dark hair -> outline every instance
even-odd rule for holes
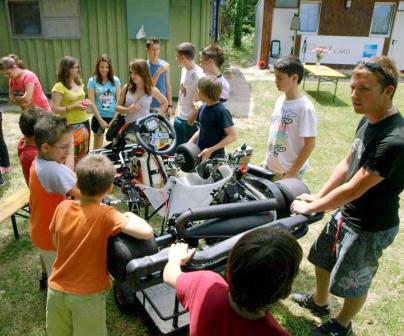
[[[34,127],[37,122],[43,115],[48,113],[46,111],[40,108],[36,107],[32,107],[27,110],[22,111],[19,120],[19,126],[22,133],[26,138],[30,138],[34,136]]]
[[[35,144],[39,151],[42,144],[54,145],[63,135],[72,131],[72,127],[68,125],[66,118],[59,117],[55,115],[50,113],[46,113],[37,121],[34,127],[34,138]]]
[[[256,312],[263,309],[279,300],[287,297],[291,291],[293,281],[297,274],[302,257],[302,249],[294,237],[287,231],[279,229],[269,228],[263,228],[261,229],[253,230],[242,237],[231,250],[227,266],[227,277],[230,293],[233,299],[240,308],[250,312]]]
[[[274,66],[274,70],[275,69],[290,76],[294,75],[294,74],[298,75],[298,80],[297,82],[299,85],[303,78],[304,74],[304,67],[299,58],[295,56],[289,55],[291,56],[284,57],[278,60]]]
[[[69,78],[69,73],[70,69],[74,67],[74,65],[79,62],[78,61],[77,59],[71,56],[64,56],[60,62],[57,77],[57,81],[62,82],[63,85],[70,90],[71,88]],[[82,83],[81,79],[78,75],[74,80],[75,83],[80,86]]]
[[[102,54],[97,60],[96,66],[95,67],[94,74],[93,74],[96,79],[97,82],[101,84],[102,84],[102,78],[101,74],[99,70],[99,66],[101,62],[105,62],[108,64],[109,68],[109,70],[107,76],[108,80],[110,81],[113,86],[115,86],[114,73],[114,72],[111,59],[110,58],[107,54]]]
[[[129,67],[130,71],[131,70],[141,77],[142,77],[144,84],[144,90],[146,94],[150,96],[152,93],[153,83],[151,77],[150,71],[146,61],[143,59],[134,59],[130,62]],[[136,85],[133,81],[131,77],[130,76],[128,86],[129,84],[129,89],[133,94],[136,90]]]
[[[215,102],[219,101],[222,90],[222,84],[220,80],[215,76],[211,75],[206,75],[201,78],[198,82],[198,88],[201,93],[211,100]]]
[[[372,58],[365,62],[361,62],[357,65],[353,71],[353,73],[357,73],[358,71],[364,69],[373,73],[376,77],[378,81],[381,86],[383,91],[390,85],[394,85],[394,91],[391,98],[393,98],[397,88],[398,82],[400,77],[399,72],[395,63],[392,59],[386,56],[378,56]]]
[[[75,171],[77,175],[77,184],[82,194],[88,196],[97,196],[107,192],[108,188],[112,185],[116,172],[116,171],[111,161],[106,157],[102,155],[96,155],[92,156],[87,156],[80,160],[77,165]]]
[[[212,59],[218,68],[221,68],[225,60],[224,53],[223,49],[218,45],[214,44],[208,46],[201,50],[201,57],[202,57],[206,59]]]
[[[160,43],[159,39],[155,38],[156,37],[153,37],[149,38],[146,42],[146,48],[149,49],[152,44],[160,44]]]
[[[184,42],[177,45],[175,49],[177,53],[184,56],[190,60],[193,60],[195,56],[195,48],[193,44],[189,42]]]

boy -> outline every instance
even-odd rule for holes
[[[191,114],[195,111],[194,102],[197,98],[197,85],[199,80],[203,75],[202,69],[194,63],[195,50],[194,46],[188,42],[184,42],[176,46],[176,60],[179,66],[182,67],[181,72],[181,76],[179,98],[176,110],[176,114],[174,126],[177,136],[177,141],[176,145],[177,147],[181,144],[187,142],[197,130],[196,125],[189,125],[187,122]]]
[[[168,108],[166,113],[168,117],[172,116],[173,112],[172,97],[172,92],[170,80],[169,67],[169,63],[159,58],[160,52],[160,44],[159,40],[155,38],[151,38],[146,41],[146,51],[148,56],[147,63],[149,67],[152,78],[153,85],[167,98],[168,102]],[[158,110],[160,104],[154,97],[151,104],[151,110]]]
[[[204,336],[247,335],[271,335],[275,336],[288,335],[279,325],[270,312],[270,305],[288,296],[291,291],[293,281],[297,274],[302,257],[302,249],[293,236],[286,231],[268,228],[261,228],[250,232],[243,236],[236,244],[231,251],[228,259],[226,272],[227,282],[217,273],[210,271],[202,271],[183,273],[180,268],[192,257],[194,249],[188,250],[186,244],[176,244],[171,247],[168,262],[164,270],[163,278],[166,283],[176,289],[177,296],[182,305],[190,312],[190,335]]]
[[[204,160],[218,156],[224,156],[224,147],[237,139],[237,135],[230,112],[226,108],[223,103],[219,101],[222,90],[222,86],[220,80],[215,76],[211,75],[202,77],[198,83],[198,93],[199,97],[204,103],[199,110],[192,115],[188,121],[191,124],[195,118],[200,122],[200,129],[196,131],[189,141],[191,143],[197,143],[202,152],[198,155]]]
[[[308,159],[315,146],[315,139],[317,132],[317,119],[314,107],[310,100],[300,92],[298,86],[303,78],[304,68],[302,64],[298,58],[294,56],[288,56],[279,60],[275,65],[275,81],[278,90],[285,94],[278,98],[272,115],[269,129],[268,148],[266,160],[266,168],[275,173],[277,178],[301,177],[308,166]]]
[[[223,64],[225,59],[224,57],[224,53],[223,49],[219,46],[214,44],[215,45],[210,45],[204,48],[200,53],[200,64],[203,70],[206,75],[213,75],[217,77],[221,81],[222,87],[222,91],[220,97],[220,101],[224,103],[228,100],[230,91],[230,85],[221,72],[221,68]]]
[[[123,232],[139,239],[153,239],[153,231],[147,222],[132,213],[122,214],[112,207],[101,204],[106,193],[112,191],[112,185],[116,171],[112,163],[105,156],[87,156],[79,162],[76,169],[77,179],[77,184],[81,192],[81,201],[66,200],[57,207],[50,226],[57,254],[49,284],[47,303],[46,327],[48,336],[95,335],[100,336],[107,335],[106,318],[105,291],[110,288],[110,281],[107,269],[107,243],[110,236]]]
[[[66,199],[67,196],[80,197],[80,193],[76,186],[76,178],[73,171],[74,160],[72,148],[73,144],[71,130],[65,118],[61,118],[51,114],[47,114],[40,118],[34,127],[34,134],[35,144],[38,150],[38,155],[32,164],[30,171],[29,183],[30,195],[29,203],[31,212],[29,228],[30,236],[34,246],[39,250],[41,257],[45,264],[47,274],[50,275],[53,263],[56,253],[53,245],[49,227],[54,211],[59,203]]]
[[[23,135],[18,143],[18,156],[26,183],[29,187],[29,178],[30,168],[33,161],[38,154],[38,150],[35,145],[34,136],[34,127],[36,123],[46,111],[35,107],[28,110],[22,111],[20,117],[19,122],[19,126],[21,131]]]

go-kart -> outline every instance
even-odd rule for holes
[[[309,224],[320,219],[322,214],[310,217],[299,215],[291,216],[289,206],[296,196],[309,191],[300,179],[288,179],[272,182],[273,174],[263,169],[247,164],[252,151],[244,145],[226,158],[216,158],[199,163],[198,148],[190,144],[179,147],[175,155],[166,156],[173,151],[175,140],[175,133],[171,126],[166,124],[164,118],[156,115],[150,115],[136,121],[110,148],[92,153],[106,155],[119,166],[119,175],[115,182],[126,194],[130,210],[140,213],[142,207],[154,207],[154,212],[147,219],[157,212],[164,218],[159,232],[155,232],[155,239],[144,241],[120,234],[110,239],[108,246],[108,269],[114,280],[114,294],[117,305],[123,311],[133,312],[137,307],[144,316],[149,318],[162,334],[177,332],[188,325],[188,317],[176,298],[174,291],[162,282],[162,271],[167,261],[169,245],[180,240],[198,249],[191,261],[184,268],[185,272],[206,269],[222,272],[226,264],[229,251],[240,237],[250,230],[268,226],[289,230],[297,239],[305,235]],[[157,171],[162,177],[163,182],[157,186],[134,178],[134,162],[140,155],[141,150],[157,162]],[[174,167],[188,173],[182,176],[168,176],[166,167]],[[153,169],[149,169],[146,160],[146,173],[150,173],[148,181],[153,181]],[[132,133],[135,137],[138,144],[126,144]],[[161,137],[165,148],[157,144]]]

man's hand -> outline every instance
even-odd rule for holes
[[[291,204],[290,209],[291,213],[296,214],[309,214],[313,212],[310,208],[310,203],[305,201],[297,200],[296,200]]]
[[[308,194],[304,193],[296,197],[296,200],[304,201],[309,203],[314,201],[318,199],[318,196],[316,195]]]
[[[195,252],[195,248],[190,249],[188,248],[188,244],[184,243],[175,243],[177,244],[172,244],[169,252],[168,261],[182,266],[186,264],[191,258]]]

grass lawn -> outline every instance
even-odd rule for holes
[[[21,220],[18,226],[23,235],[19,241],[14,241],[10,222],[3,223],[0,227],[0,336],[34,336],[45,335],[45,293],[38,290],[39,257],[32,247],[26,231],[27,224]],[[311,158],[311,167],[305,176],[305,180],[314,193],[324,183],[336,164],[342,159],[350,146],[359,117],[354,114],[350,105],[349,86],[345,83],[339,83],[336,101],[332,103],[331,88],[323,84],[318,103],[314,101],[319,119],[319,132],[316,148]],[[387,249],[382,257],[378,274],[373,282],[367,303],[355,320],[354,327],[356,335],[402,335],[403,320],[402,315],[404,304],[400,297],[404,291],[403,258],[400,252],[403,248],[404,233],[402,229],[392,246]],[[235,147],[245,142],[254,148],[253,160],[256,164],[263,160],[266,146],[269,117],[278,93],[273,82],[256,82],[250,82],[252,93],[252,113],[249,119],[235,120],[239,135],[239,139]],[[299,307],[288,299],[274,306],[273,310],[276,317],[284,327],[294,335],[308,335],[313,324],[322,322]],[[16,142],[20,134],[18,127],[18,113],[9,112],[4,114],[3,127],[11,156],[13,169],[7,178],[9,182],[0,189],[0,198],[9,195],[24,183],[16,155]],[[109,335],[149,335],[139,318],[133,316],[124,316],[116,309],[111,292],[108,296],[107,319]],[[295,283],[294,290],[307,291],[312,290],[314,283],[314,274],[312,266],[305,259],[302,264],[301,271]],[[324,224],[324,220],[311,226],[309,233],[300,240],[306,254],[312,242],[317,236]],[[395,101],[397,107],[404,112],[404,85],[400,84]],[[306,82],[306,88],[312,101],[315,87],[314,82]],[[332,298],[332,309],[335,313],[341,305],[340,300]],[[402,223],[404,219],[403,202],[401,200],[400,218]]]

